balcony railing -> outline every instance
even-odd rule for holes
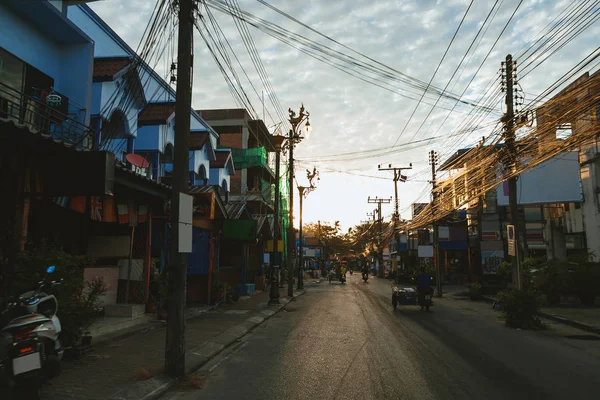
[[[0,82],[0,118],[9,119],[26,126],[32,131],[76,147],[77,148],[91,150],[93,143],[93,132],[88,126],[84,125],[86,110],[56,93],[44,97],[40,95],[31,96],[20,92]]]

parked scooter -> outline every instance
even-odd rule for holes
[[[59,338],[61,330],[60,322],[57,316],[58,302],[54,295],[48,295],[42,290],[60,284],[60,281],[54,281],[47,279],[55,270],[55,266],[51,266],[46,269],[47,274],[44,280],[40,282],[37,290],[27,292],[20,295],[16,301],[7,303],[6,310],[1,314],[7,314],[10,321],[0,332],[0,382],[9,387],[14,387],[20,398],[38,398],[42,381],[60,374],[60,363],[63,353]]]

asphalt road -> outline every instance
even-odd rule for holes
[[[295,301],[233,347],[206,365],[186,384],[164,397],[170,400],[216,399],[549,399],[596,398],[600,382],[600,341],[565,339],[566,331],[560,327],[543,332],[527,332],[505,328],[489,305],[457,300],[451,296],[438,300],[430,313],[422,312],[415,306],[404,306],[394,313],[390,303],[389,281],[374,279],[365,284],[354,274],[345,285],[324,283],[310,287],[306,294]]]

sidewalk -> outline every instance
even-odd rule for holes
[[[600,307],[588,307],[576,305],[558,305],[560,306],[544,307],[541,308],[540,317],[568,325],[591,333],[600,334]],[[454,285],[444,286],[444,294],[455,295],[468,291],[466,286]],[[485,295],[484,300],[492,303],[498,300],[497,296],[493,295]]]
[[[164,326],[149,331],[140,333],[93,348],[90,352],[75,360],[65,360],[62,364],[61,375],[43,387],[42,399],[49,400],[151,399],[155,398],[177,382],[162,375],[163,367],[166,330]],[[279,306],[268,306],[269,294],[264,292],[230,305],[221,305],[212,311],[188,313],[186,325],[186,371],[193,371],[285,306],[287,299],[282,292]],[[303,291],[294,293],[294,297],[301,295]]]

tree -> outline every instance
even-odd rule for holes
[[[369,254],[378,252],[377,245],[378,233],[376,224],[369,222],[357,225],[350,229],[347,235],[347,239],[349,243],[350,248],[357,253],[365,253]]]
[[[326,222],[322,222],[319,224],[310,223],[303,226],[304,232],[317,238],[318,241],[323,250],[323,257],[327,260],[329,256],[338,253],[348,253],[349,247],[345,237],[341,232],[341,227],[339,221],[335,221],[333,224]]]

